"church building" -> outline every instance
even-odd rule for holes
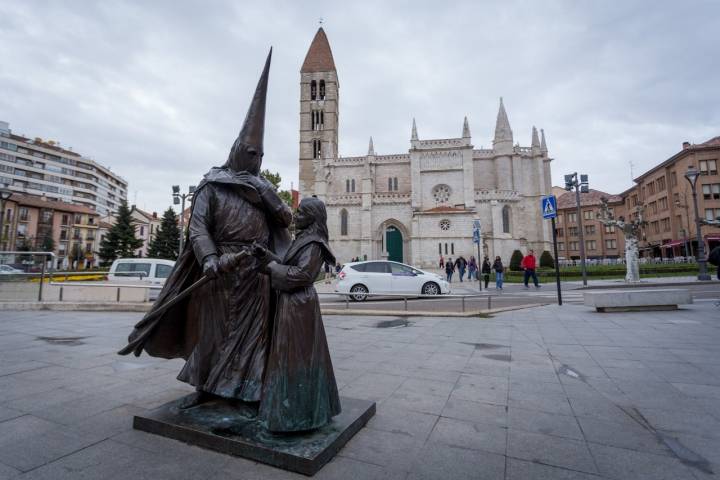
[[[301,198],[314,195],[326,202],[331,247],[342,264],[354,257],[365,259],[389,259],[421,267],[436,267],[440,257],[477,256],[477,247],[472,238],[474,219],[481,222],[482,255],[500,256],[507,266],[513,251],[534,249],[538,257],[543,250],[551,250],[552,237],[549,222],[542,219],[539,197],[551,193],[550,161],[544,133],[533,127],[531,147],[522,147],[515,143],[509,121],[501,97],[492,149],[474,149],[467,117],[463,122],[460,136],[456,138],[422,139],[413,119],[408,152],[388,155],[376,155],[371,137],[366,156],[338,157],[339,82],[330,45],[324,30],[320,27],[314,38],[301,68],[299,184]]]

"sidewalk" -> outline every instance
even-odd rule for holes
[[[494,480],[545,479],[670,479],[675,480],[716,478],[708,472],[720,472],[720,333],[717,307],[702,302],[674,312],[599,314],[581,306],[547,307],[503,313],[489,319],[457,319],[426,317],[403,321],[393,317],[326,316],[325,325],[341,395],[377,401],[377,415],[314,479],[490,479]],[[0,312],[0,478],[13,480],[116,479],[299,479],[308,478],[238,458],[230,457],[131,429],[133,414],[150,410],[191,390],[175,379],[183,361],[116,356],[116,352],[141,314],[68,312]]]

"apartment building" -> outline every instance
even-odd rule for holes
[[[163,219],[159,217],[156,211],[151,213],[140,209],[133,205],[131,208],[131,214],[135,230],[135,237],[143,240],[143,246],[135,251],[135,256],[140,257],[147,257],[147,253],[149,248],[150,243],[155,236],[157,231],[160,227]]]
[[[622,232],[613,226],[604,226],[597,218],[597,213],[601,210],[602,198],[607,198],[610,210],[616,218],[625,214],[624,202],[622,197],[593,189],[586,193],[581,193],[580,202],[586,258],[591,259],[620,258],[624,256],[624,237]],[[580,259],[580,234],[577,210],[576,196],[574,191],[568,191],[554,186],[553,191],[557,198],[557,214],[556,222],[558,246],[558,258],[563,259]]]
[[[5,203],[5,209],[1,228],[0,251],[52,251],[56,256],[53,267],[59,269],[82,269],[96,266],[98,262],[99,239],[97,233],[100,217],[96,211],[86,206],[51,200],[46,196],[34,196],[14,193]]]
[[[59,143],[51,140],[31,139],[12,133],[7,122],[0,121],[0,186],[6,185],[11,191],[31,195],[45,195],[48,200],[65,202],[84,206],[96,211],[101,215],[106,215],[117,208],[122,199],[127,199],[127,181],[104,166],[67,148],[61,148]]]
[[[699,214],[701,218],[711,220],[720,217],[720,175],[718,169],[720,162],[720,135],[700,144],[692,144],[684,142],[680,151],[663,162],[636,178],[634,187],[623,193],[625,207],[629,212],[639,205],[644,205],[644,216],[647,223],[640,245],[644,256],[661,257],[669,257],[693,255],[697,252],[695,217],[691,186],[684,176],[690,165],[700,170],[702,175],[697,181],[697,194]],[[720,244],[720,228],[709,226],[702,226],[701,231],[707,252]]]

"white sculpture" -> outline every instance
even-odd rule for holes
[[[608,202],[607,198],[601,197],[602,206],[597,215],[597,219],[604,225],[609,226],[614,226],[622,230],[624,234],[625,244],[626,275],[625,281],[629,283],[635,283],[640,282],[639,263],[639,238],[641,229],[646,223],[643,217],[643,207],[637,205],[635,219],[627,223],[622,215],[616,219],[608,206]]]

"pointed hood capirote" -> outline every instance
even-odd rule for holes
[[[261,75],[241,129],[232,147],[227,161],[224,166],[236,172],[245,171],[255,174],[259,173],[263,148],[264,130],[268,81],[272,52],[272,47],[269,52]],[[247,148],[255,149],[255,154],[248,154]]]

